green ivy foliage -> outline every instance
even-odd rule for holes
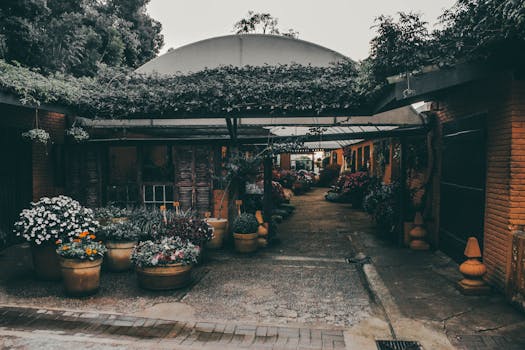
[[[13,66],[0,60],[0,89],[18,95],[22,103],[31,104],[52,103],[64,105],[77,111],[80,116],[99,118],[122,118],[151,116],[160,117],[206,115],[236,115],[254,113],[279,114],[309,112],[313,114],[333,110],[358,108],[363,100],[356,84],[357,70],[354,62],[346,62],[323,68],[297,65],[289,65],[254,67],[248,66],[240,68],[230,66],[207,70],[187,75],[175,76],[143,75],[120,69],[107,69],[95,78],[77,78],[61,74],[57,75],[45,76],[36,71],[19,66]]]

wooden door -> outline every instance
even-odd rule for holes
[[[32,200],[32,148],[31,143],[24,140],[21,137],[22,130],[7,128],[1,128],[0,132],[0,229],[4,232],[12,232],[12,227],[22,209],[27,208]]]
[[[478,115],[477,116],[448,123],[443,126],[442,171],[440,185],[440,204],[439,241],[440,249],[457,261],[464,260],[463,253],[468,237],[475,236],[482,246],[483,242],[485,197],[486,169],[486,115]]]
[[[177,198],[184,210],[193,209],[202,215],[205,211],[210,211],[211,205],[211,171],[213,168],[212,164],[211,149],[207,146],[178,146],[174,148],[175,168],[175,183]]]

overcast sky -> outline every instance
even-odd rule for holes
[[[400,11],[409,11],[422,13],[426,21],[433,24],[444,9],[452,6],[455,0],[221,0],[152,0],[147,9],[151,16],[162,23],[165,44],[161,52],[200,40],[216,36],[231,34],[234,23],[245,16],[250,9],[259,12],[268,12],[279,19],[279,26],[283,31],[292,28],[299,32],[299,38],[325,46],[357,60],[367,57],[369,52],[369,42],[374,33],[372,26],[376,17],[382,14],[392,15]]]

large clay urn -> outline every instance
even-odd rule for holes
[[[213,239],[206,243],[206,248],[213,249],[220,249],[223,244],[225,232],[227,227],[228,221],[227,219],[211,218],[206,218],[205,220],[208,224],[212,226],[213,230]]]
[[[74,296],[82,296],[94,294],[98,291],[100,284],[100,276],[101,266],[103,259],[101,258],[92,261],[88,260],[72,259],[60,257],[60,262],[65,290],[67,294]]]
[[[121,272],[129,270],[132,267],[131,254],[137,242],[133,241],[125,241],[121,242],[113,241],[107,241],[105,245],[107,249],[107,252],[105,256],[105,265],[109,271],[116,272]]]
[[[233,234],[234,238],[234,242],[236,251],[242,253],[251,253],[256,251],[259,245],[258,240],[258,233],[257,232],[251,233],[246,234],[236,233]]]
[[[176,264],[172,264],[163,266],[147,267],[137,267],[136,269],[139,286],[145,289],[156,290],[166,290],[182,288],[188,285],[191,281],[191,275],[192,265],[184,265],[180,263]]]

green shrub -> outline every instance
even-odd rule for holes
[[[103,239],[107,241],[121,241],[119,242],[128,241],[137,241],[141,233],[140,229],[130,220],[124,221],[111,222],[104,226],[99,229],[99,236]]]
[[[259,224],[257,221],[256,217],[252,214],[247,213],[243,213],[234,220],[233,225],[233,232],[241,234],[248,234],[257,232]]]
[[[397,183],[388,184],[380,183],[379,182],[369,187],[368,192],[365,196],[363,206],[366,212],[370,214],[379,227],[388,233],[392,233],[397,229],[400,212],[400,197],[399,192],[400,188]]]

